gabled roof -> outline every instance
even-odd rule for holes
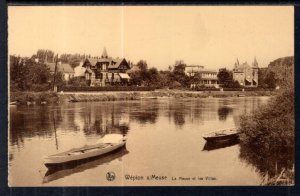
[[[120,64],[121,65],[124,61],[128,69],[130,68],[126,60],[124,59],[126,58],[121,58],[123,59],[113,59],[108,67],[108,69],[115,69],[119,68]],[[111,63],[114,62],[114,64]]]
[[[244,72],[245,69],[250,68],[251,68],[250,65],[246,62],[244,62],[244,63],[237,66],[232,70],[235,72]]]
[[[83,64],[82,66],[85,67],[87,66],[85,65],[87,62],[91,64],[91,66],[95,66],[98,61],[98,59],[96,58],[86,58],[86,59]]]
[[[110,58],[99,58],[101,59],[93,58],[87,58],[84,62],[82,66],[85,67],[86,67],[86,63],[88,63],[93,67],[94,67],[98,64],[96,63],[102,63],[107,62],[108,64],[108,69],[118,69],[121,64],[124,63],[125,63],[128,69],[130,69],[130,67],[128,63],[125,58],[116,59]]]

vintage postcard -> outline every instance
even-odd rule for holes
[[[257,186],[294,186],[295,145],[294,96],[294,6],[19,6],[9,5],[8,10],[9,127],[8,132],[8,187],[69,186]]]

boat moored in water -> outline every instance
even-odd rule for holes
[[[68,151],[56,154],[51,155],[44,158],[44,163],[46,167],[56,166],[60,164],[64,164],[69,163],[75,161],[82,160],[86,159],[103,155],[109,153],[118,149],[122,147],[126,144],[126,139],[123,135],[119,134],[110,134],[106,135],[102,138],[95,144],[91,145],[86,145],[82,147],[78,148],[74,148]]]
[[[220,130],[213,132],[202,135],[202,136],[206,141],[211,142],[226,141],[236,139],[240,138],[239,137],[239,133],[237,128],[231,128],[227,129]]]

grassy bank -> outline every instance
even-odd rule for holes
[[[62,93],[44,92],[12,92],[10,96],[11,101],[16,101],[20,104],[27,104],[28,102],[38,104],[65,102],[71,101],[76,102],[102,101],[108,101],[131,100],[139,100],[145,98],[163,98],[167,97],[174,98],[209,98],[213,97],[217,98],[228,97],[251,96],[270,96],[275,93],[271,91],[248,91],[244,92],[240,91],[226,91],[222,92],[218,91],[196,91],[174,90],[158,90],[156,91],[145,91],[141,92],[137,91],[121,92],[66,92]]]
[[[45,104],[58,103],[63,100],[57,95],[59,94],[52,92],[11,92],[10,95],[10,102],[15,102],[15,101],[19,104],[23,105],[24,104]]]
[[[71,92],[59,94],[63,99],[76,102],[99,101],[105,101],[128,100],[137,100],[145,98],[168,98],[166,97],[173,98],[208,98],[213,97],[217,98],[228,97],[251,96],[270,96],[274,94],[274,92],[268,91],[252,91],[248,92],[228,91],[224,92],[216,91],[194,91],[196,92],[189,91],[167,90],[164,91],[160,90],[159,91],[141,92],[95,92],[91,93],[77,92],[71,93]]]

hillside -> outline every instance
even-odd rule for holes
[[[268,71],[271,72],[271,71],[275,73],[275,78],[279,85],[280,84],[281,84],[287,80],[293,80],[294,76],[294,57],[292,56],[288,56],[290,57],[285,57],[277,59],[269,63],[268,67]]]
[[[292,56],[287,56],[289,57],[285,57],[279,58],[269,63],[268,67],[266,68],[261,68],[259,71],[259,85],[263,88],[266,84],[263,83],[269,83],[271,79],[269,78],[275,78],[275,83],[280,86],[293,85],[294,77],[294,57]],[[274,73],[274,77],[272,76],[270,77],[271,74]]]

